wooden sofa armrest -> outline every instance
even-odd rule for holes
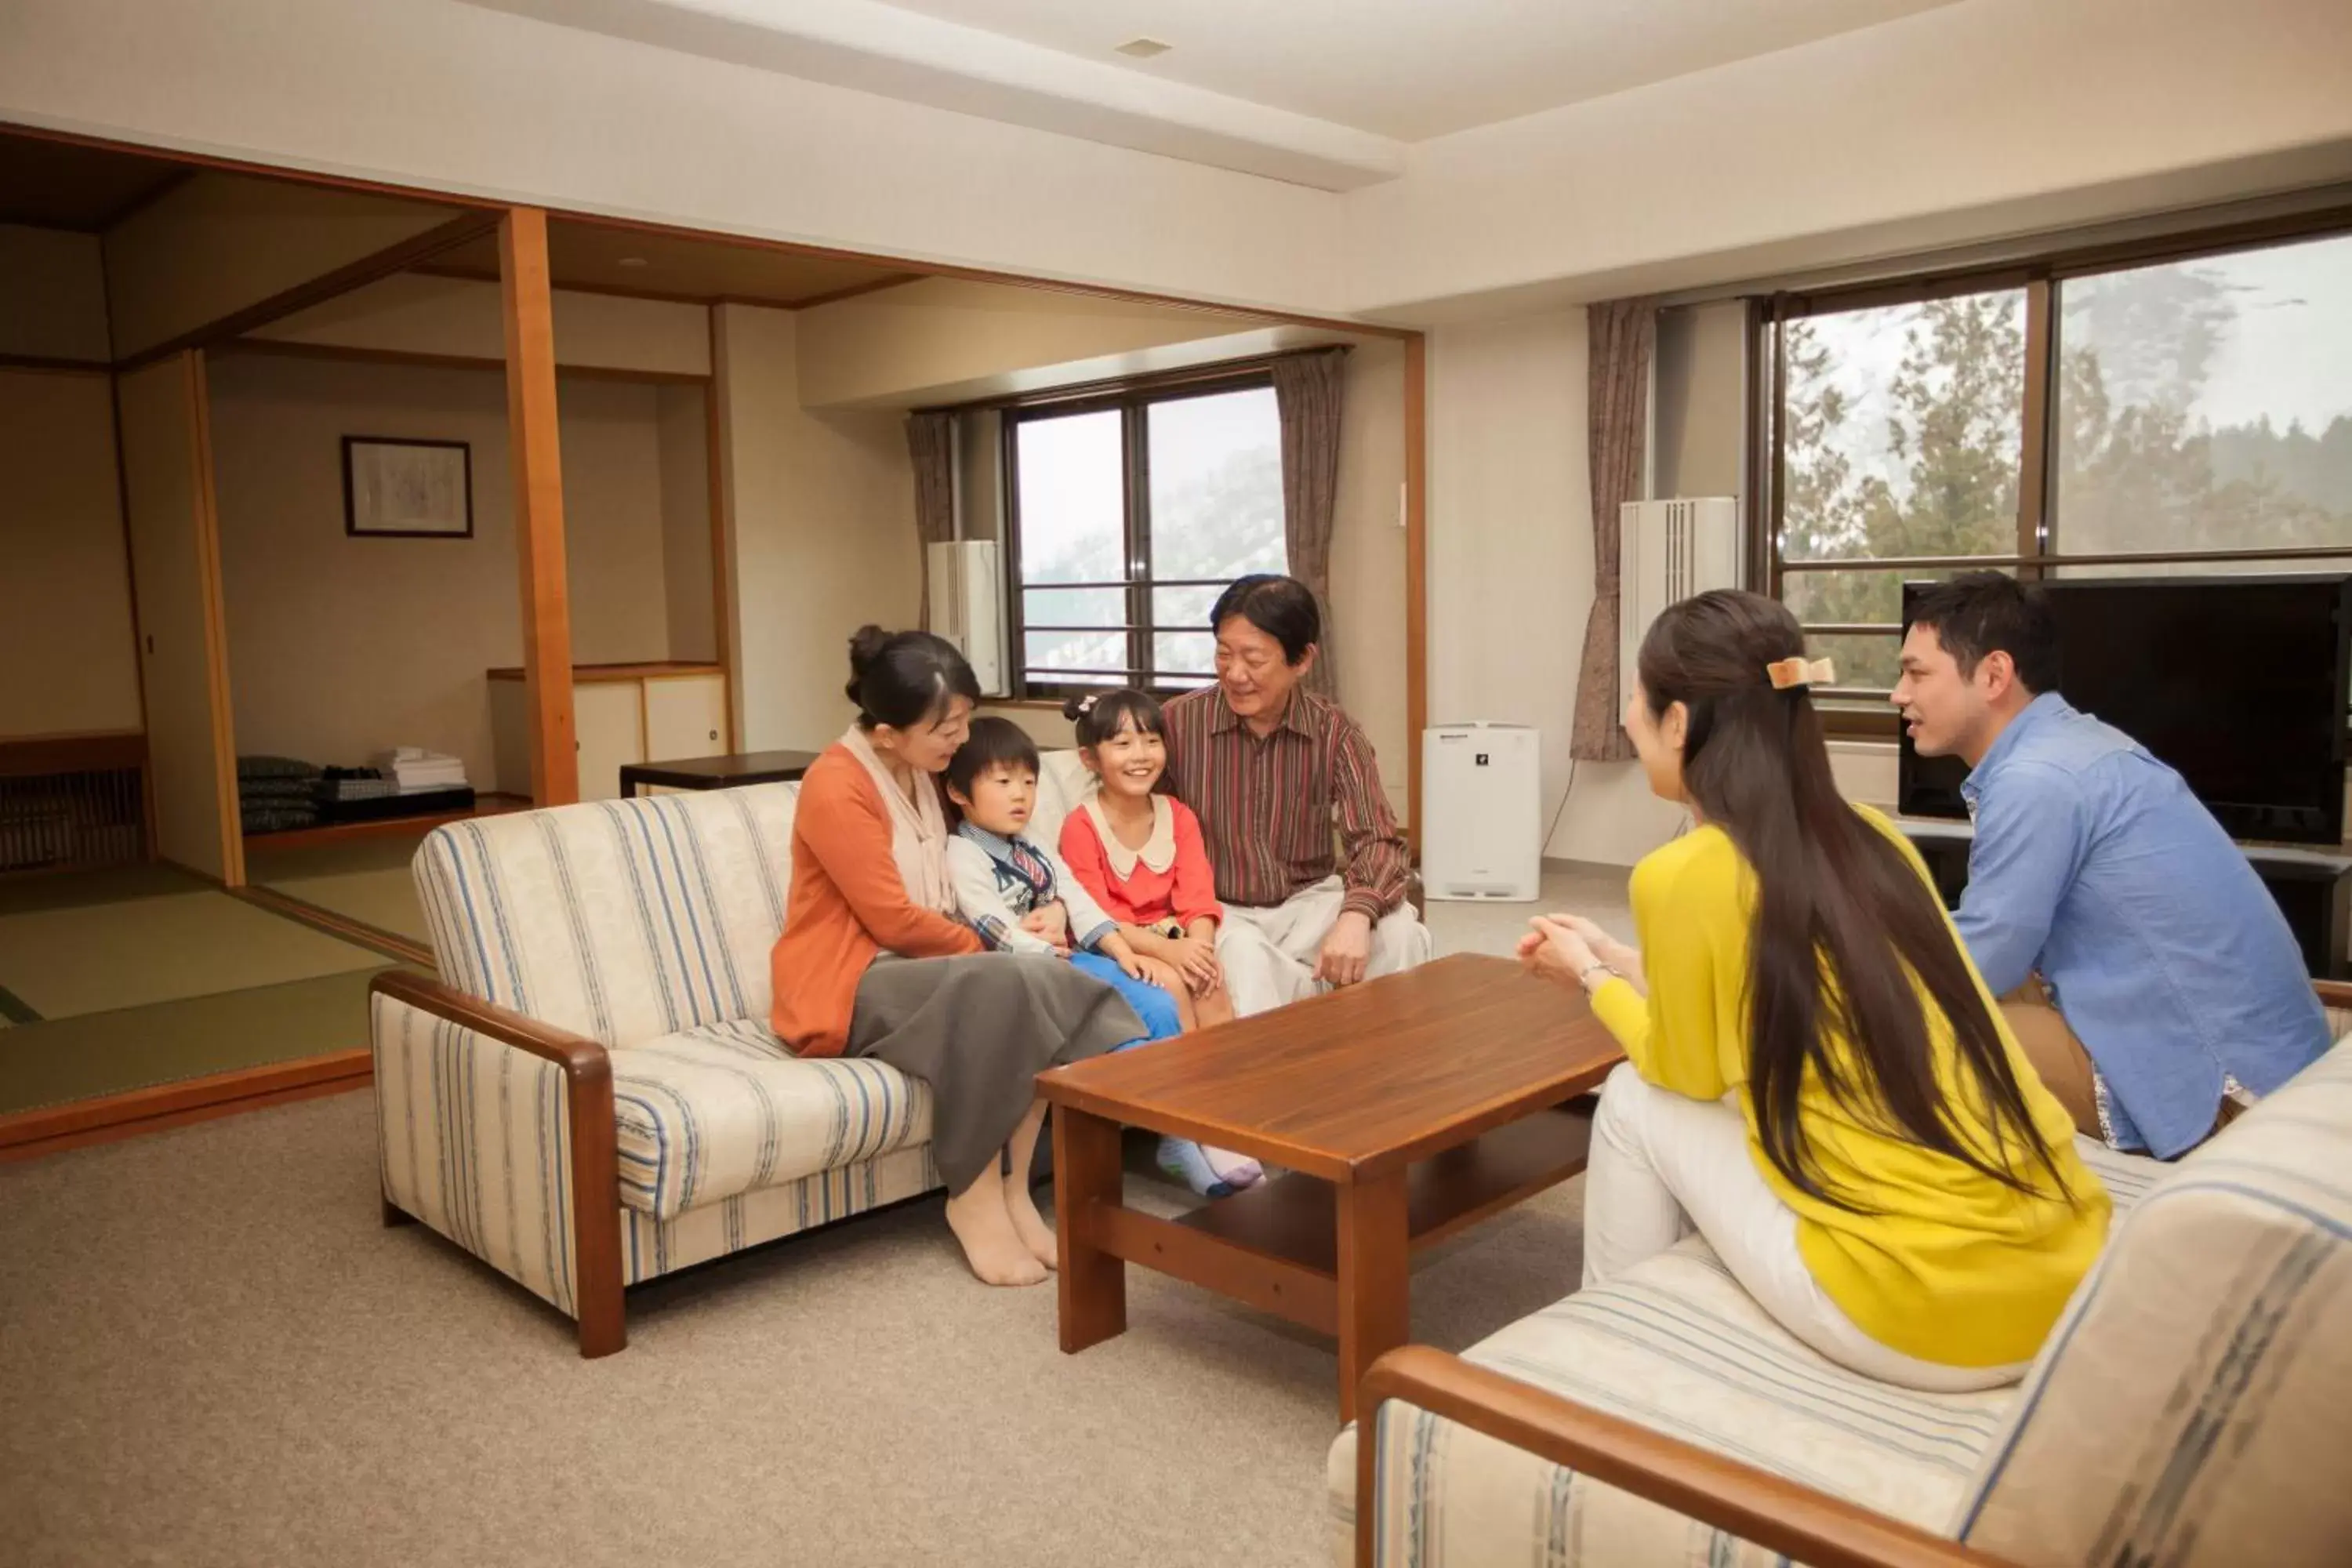
[[[580,1342],[583,1357],[612,1353],[625,1346],[618,1217],[619,1200],[614,1089],[609,1052],[600,1043],[457,991],[433,976],[390,969],[373,980],[371,991],[554,1064],[565,1073],[570,1138],[569,1157]]]
[[[2315,979],[2312,984],[2315,994],[2324,1006],[2337,1007],[2352,1007],[2352,982]]]
[[[1375,1544],[1378,1406],[1385,1400],[1399,1399],[1815,1568],[2015,1568],[2009,1562],[1629,1421],[1567,1399],[1429,1347],[1408,1346],[1381,1357],[1366,1373],[1359,1396],[1356,1560],[1359,1568],[1372,1568]]]

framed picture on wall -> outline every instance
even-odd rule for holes
[[[346,435],[341,442],[346,535],[416,538],[470,538],[474,534],[468,443]]]

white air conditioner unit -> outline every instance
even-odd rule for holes
[[[1542,844],[1538,731],[1526,725],[1477,722],[1430,728],[1423,733],[1422,874],[1426,897],[1434,900],[1535,900],[1539,895]]]
[[[1738,507],[1734,497],[1626,502],[1621,509],[1621,639],[1619,710],[1633,697],[1639,648],[1654,620],[1668,605],[1706,591],[1739,586]]]
[[[1002,697],[1010,694],[1006,679],[1006,645],[998,543],[991,540],[930,543],[928,548],[929,629],[955,645],[971,666],[983,695]]]

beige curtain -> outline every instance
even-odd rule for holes
[[[1620,508],[1624,501],[1640,499],[1648,415],[1648,381],[1654,342],[1656,308],[1654,300],[1635,299],[1593,304],[1587,308],[1589,349],[1588,426],[1591,493],[1595,553],[1595,597],[1588,618],[1572,726],[1571,756],[1578,760],[1622,761],[1636,754],[1620,722]]]
[[[1306,681],[1310,689],[1337,700],[1338,686],[1329,589],[1329,565],[1338,483],[1346,348],[1337,348],[1276,358],[1272,370],[1280,423],[1286,542],[1289,574],[1311,589],[1322,615],[1323,633],[1318,657]]]
[[[910,414],[907,425],[907,436],[915,480],[915,524],[921,558],[922,599],[919,624],[925,630],[929,628],[929,545],[954,539],[954,509],[955,416],[944,411]]]

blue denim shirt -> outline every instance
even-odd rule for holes
[[[2243,854],[2177,774],[2126,735],[2048,693],[2038,696],[1999,737],[1962,788],[1977,826],[1958,929],[1990,988],[2004,996],[2038,971],[2105,1081],[2108,1127],[2116,1143],[2168,1158],[2198,1143],[2214,1125],[2226,1076],[2257,1096],[2274,1090],[2328,1047],[2326,1020],[2289,926]]]

